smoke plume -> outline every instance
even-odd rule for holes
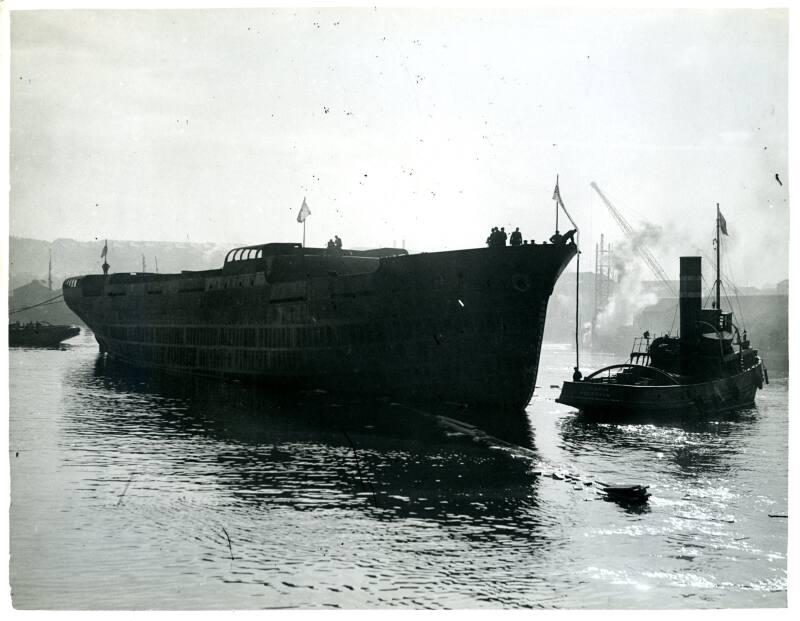
[[[613,335],[619,328],[632,325],[637,314],[645,308],[658,302],[658,297],[654,292],[644,290],[643,281],[655,280],[656,276],[651,272],[645,261],[638,252],[642,248],[653,248],[662,241],[662,228],[645,222],[628,240],[615,245],[612,260],[615,283],[607,305],[598,315],[596,327],[598,333],[607,336]]]

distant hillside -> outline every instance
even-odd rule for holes
[[[103,242],[81,242],[69,239],[58,239],[52,242],[24,238],[10,237],[10,288],[14,289],[35,280],[47,281],[48,259],[52,251],[53,288],[58,290],[66,277],[91,273],[101,273],[101,254]],[[108,240],[108,261],[111,266],[111,272],[141,271],[143,254],[146,262],[147,271],[156,271],[156,260],[160,272],[178,272],[183,269],[209,269],[221,266],[230,247],[207,243],[124,241]]]

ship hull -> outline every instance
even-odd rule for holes
[[[654,386],[645,386],[629,384],[616,384],[596,381],[564,382],[561,393],[556,401],[576,408],[586,414],[604,417],[614,417],[621,415],[647,414],[656,417],[660,416],[726,412],[754,405],[756,390],[762,387],[764,377],[761,361],[757,358],[757,363],[737,374],[700,383]]]
[[[345,273],[358,261],[300,255],[278,257],[259,268],[234,271],[225,269],[193,274],[88,276],[65,281],[64,294],[68,306],[92,329],[103,352],[137,366],[222,378],[238,378],[286,388],[304,388],[389,396],[399,400],[494,404],[514,408],[524,407],[531,398],[537,373],[548,300],[555,282],[576,250],[570,245],[531,245],[385,257],[371,261],[363,273]]]

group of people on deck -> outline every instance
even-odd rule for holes
[[[518,226],[509,236],[506,232],[504,227],[493,227],[486,241],[487,246],[492,247],[499,247],[506,246],[507,242],[512,246],[528,245],[528,240],[524,240]],[[574,239],[577,229],[573,229],[562,235],[557,229],[555,233],[550,239],[550,243],[559,244],[575,243]],[[531,240],[530,243],[535,245],[535,240]]]
[[[518,227],[511,233],[510,238],[506,232],[504,227],[493,227],[486,242],[489,247],[496,247],[505,246],[508,240],[512,246],[517,246],[523,244],[522,236]]]
[[[577,229],[572,229],[562,235],[557,229],[554,235],[550,237],[550,242],[557,245],[560,244],[564,245],[568,243],[575,243],[574,237],[577,232]]]
[[[334,239],[329,239],[326,250],[328,254],[340,254],[342,251],[342,241],[337,234],[336,236],[335,234]]]

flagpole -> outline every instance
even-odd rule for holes
[[[576,353],[576,373],[579,372],[580,365],[579,364],[579,305],[579,293],[580,263],[579,230],[576,233],[576,297],[575,320],[575,331]]]
[[[720,214],[719,203],[717,203],[716,233],[716,310],[720,312],[720,239],[719,233],[720,231]]]
[[[556,232],[558,232],[558,224],[559,206],[560,192],[558,195],[558,199],[556,200],[555,211],[556,209],[555,228]],[[556,190],[560,189],[559,188],[559,175],[557,174]]]
[[[567,210],[560,195],[559,182],[559,176],[557,176],[556,188],[554,192],[554,197],[556,200],[556,230],[558,233],[558,211],[559,207],[564,210],[565,214],[572,225],[574,229],[574,242],[576,246],[576,289],[575,312],[575,333],[576,355],[576,364],[573,376],[574,381],[580,380],[581,376],[579,369],[580,329],[579,297],[580,273],[580,232],[578,227]],[[560,236],[562,240],[564,236]]]
[[[305,248],[306,242],[306,219],[311,213],[306,202],[305,196],[296,220],[303,223],[303,230],[302,247]]]
[[[103,250],[101,256],[104,260],[102,267],[104,275],[108,276],[108,271],[110,267],[107,261],[107,254],[108,250],[107,245],[107,238],[105,241]]]

